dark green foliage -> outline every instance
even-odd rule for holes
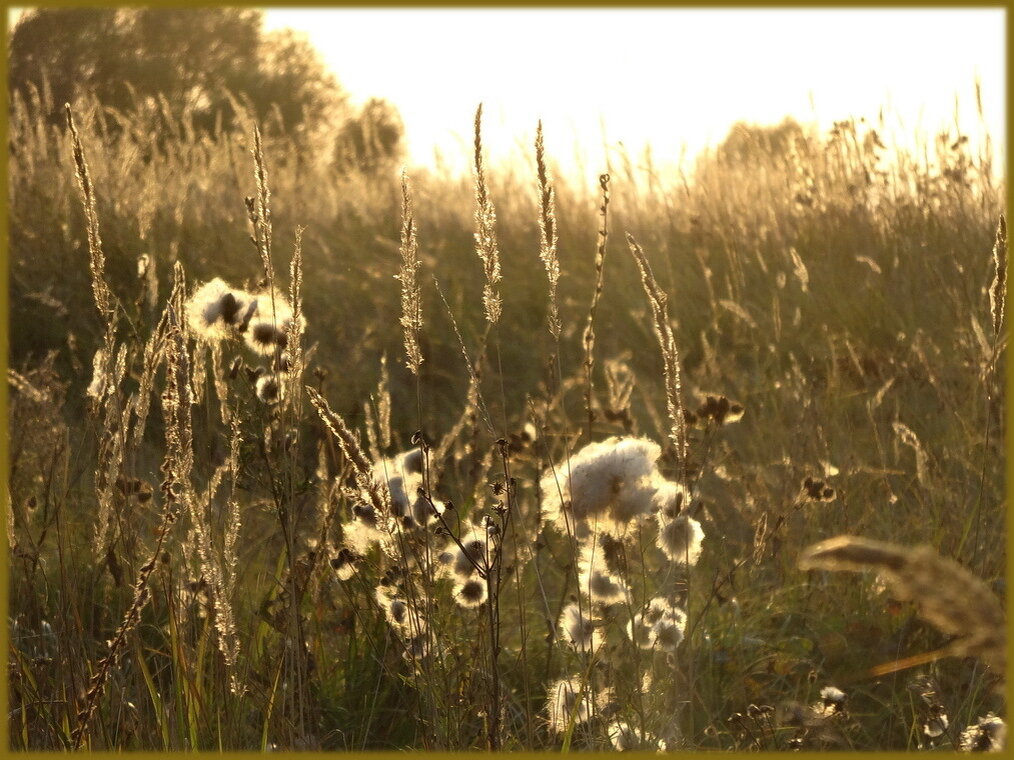
[[[47,116],[54,124],[62,120],[63,103],[72,103],[88,92],[106,107],[125,114],[146,113],[154,128],[168,129],[170,122],[186,114],[197,131],[230,130],[237,116],[231,95],[243,101],[259,121],[296,134],[346,113],[343,90],[309,43],[288,31],[266,34],[262,28],[262,11],[242,8],[165,9],[142,8],[40,9],[26,12],[11,32],[9,59],[9,90],[31,100],[36,92],[52,105]]]

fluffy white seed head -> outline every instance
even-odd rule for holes
[[[450,554],[451,559],[447,566],[450,573],[459,580],[464,580],[472,577],[477,574],[477,567],[481,569],[487,566],[489,549],[487,537],[485,530],[477,526],[473,526],[459,537],[460,544],[451,541],[445,549],[445,553]]]
[[[593,601],[605,604],[614,604],[622,601],[627,597],[628,589],[622,579],[610,572],[606,561],[605,550],[598,540],[598,536],[593,535],[582,545],[579,561],[579,588],[581,593]]]
[[[690,500],[689,494],[685,488],[678,483],[659,477],[655,484],[656,488],[653,498],[653,508],[667,520],[675,519],[689,504]]]
[[[211,341],[217,341],[225,337],[235,315],[238,305],[232,288],[220,278],[215,278],[197,289],[185,305],[186,319],[192,333],[200,339]]]
[[[946,714],[942,713],[928,717],[923,726],[923,733],[930,738],[936,738],[942,735],[949,726],[949,719]]]
[[[830,717],[843,711],[845,706],[846,697],[845,693],[836,687],[832,686],[825,686],[820,691],[820,702],[814,704],[812,709],[818,716],[825,717]]]
[[[598,530],[622,535],[632,523],[651,511],[657,476],[656,463],[660,454],[659,446],[646,438],[613,438],[586,446],[557,468],[549,468],[542,476],[540,485],[543,496],[544,521],[553,523],[561,530],[574,529],[575,524],[585,523]]]
[[[468,608],[474,608],[479,606],[487,599],[487,586],[486,582],[478,578],[471,578],[459,582],[455,584],[453,595],[456,602],[463,607]]]
[[[616,751],[655,750],[661,750],[662,743],[650,734],[639,730],[625,721],[614,721],[609,724],[607,730],[609,739],[612,746]]]
[[[279,402],[283,397],[283,385],[278,375],[271,373],[260,375],[256,382],[256,396],[262,402],[268,405],[273,405]]]
[[[433,523],[444,510],[445,506],[441,501],[427,499],[420,490],[424,483],[422,469],[423,463],[421,451],[417,448],[390,458],[382,459],[373,466],[373,477],[377,483],[386,484],[391,496],[392,516],[399,519],[403,528],[411,529]]]
[[[389,623],[393,626],[400,628],[406,628],[409,624],[410,610],[405,600],[398,597],[390,590],[385,587],[377,587],[375,594],[377,602],[383,611]]]
[[[343,535],[345,544],[356,553],[361,555],[365,554],[375,545],[384,541],[386,535],[381,531],[380,519],[374,508],[367,503],[353,505],[352,509],[353,519],[342,525]]]
[[[563,610],[560,622],[561,636],[577,650],[589,652],[596,650],[601,642],[596,623],[587,607],[582,609],[578,604],[572,603]]]
[[[684,513],[673,519],[666,518],[661,510],[657,516],[659,526],[657,542],[658,546],[672,562],[694,566],[701,556],[704,533],[699,522]]]
[[[575,676],[570,678],[557,680],[550,685],[547,696],[547,709],[550,728],[557,733],[562,733],[567,730],[573,720],[576,726],[585,722],[591,718],[592,712],[589,702],[590,696],[587,689],[582,689],[582,683],[579,677]]]
[[[668,652],[674,652],[684,637],[687,619],[684,611],[672,605],[663,597],[654,597],[643,611],[635,615],[627,626],[627,633],[632,642],[644,649],[656,648]]]
[[[272,355],[278,350],[286,350],[288,343],[288,334],[293,317],[292,308],[284,297],[276,293],[273,299],[267,294],[257,296],[253,310],[245,320],[245,330],[241,324],[240,329],[244,333],[247,345],[253,351],[262,355]],[[299,333],[305,330],[305,319],[300,315],[299,322]]]

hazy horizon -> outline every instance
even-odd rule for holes
[[[772,126],[787,117],[825,132],[838,120],[865,118],[874,122],[883,108],[888,143],[914,147],[917,133],[930,137],[957,121],[975,145],[981,133],[975,95],[976,80],[981,81],[984,124],[1000,161],[1005,154],[1005,11],[1001,9],[377,9],[266,9],[266,28],[288,27],[307,35],[355,103],[377,96],[391,101],[403,116],[409,165],[468,170],[473,112],[480,101],[484,104],[484,140],[493,163],[531,147],[537,121],[543,120],[548,153],[566,169],[579,168],[592,177],[604,167],[608,152],[620,148],[638,158],[649,145],[656,166],[673,166],[722,141],[736,121]],[[513,55],[520,39],[541,39],[534,54]]]

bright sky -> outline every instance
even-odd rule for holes
[[[604,166],[604,146],[622,143],[636,154],[649,142],[656,162],[677,162],[684,147],[690,157],[705,145],[719,143],[735,120],[774,125],[787,115],[828,128],[833,121],[853,116],[874,119],[884,106],[889,128],[910,136],[917,128],[930,135],[953,123],[957,95],[959,123],[974,140],[979,132],[974,92],[976,77],[981,81],[985,120],[1000,153],[1005,155],[1005,9],[996,9],[524,9],[269,9],[265,19],[269,29],[285,26],[306,32],[356,103],[375,95],[392,101],[402,113],[412,164],[433,166],[435,150],[455,169],[468,166],[474,108],[484,102],[484,140],[493,161],[522,147],[530,152],[536,123],[542,118],[549,155],[570,167],[580,154],[586,174],[594,178]]]

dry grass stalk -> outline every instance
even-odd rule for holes
[[[469,373],[470,389],[474,389],[476,396],[477,407],[488,430],[492,433],[494,429],[489,412],[481,392],[481,385],[478,373],[479,364],[471,360],[452,310],[436,278],[434,276],[434,286],[444,306],[459,346],[467,369]],[[482,359],[482,352],[480,351],[479,361]]]
[[[444,462],[458,438],[471,421],[473,425],[479,412],[478,377],[474,374],[470,380],[466,396],[466,403],[461,414],[455,423],[441,439],[430,458],[432,469],[432,481],[438,481],[444,466]],[[464,456],[471,452],[471,447],[467,442],[460,455]]]
[[[373,476],[373,468],[365,452],[342,418],[332,410],[321,394],[310,386],[305,386],[310,400],[328,429],[333,435],[346,458],[352,466],[354,479],[360,490],[368,495],[374,508],[382,514],[390,514],[390,494],[386,487],[379,486]]]
[[[29,380],[15,370],[8,368],[7,373],[8,383],[21,393],[36,403],[42,404],[48,401],[47,395],[34,386]]]
[[[96,196],[83,147],[69,104],[65,104],[66,119],[71,136],[75,172],[84,212],[89,253],[89,264],[94,301],[105,326],[103,342],[96,355],[92,385],[97,390],[92,397],[92,409],[103,414],[97,465],[96,491],[98,499],[98,517],[95,541],[97,556],[104,556],[107,546],[109,525],[112,518],[114,487],[122,463],[130,412],[130,405],[123,409],[117,390],[126,370],[125,346],[116,351],[115,298],[105,278],[105,260],[99,228]]]
[[[292,316],[286,327],[286,345],[289,356],[289,369],[287,373],[289,391],[286,395],[291,408],[299,414],[302,408],[301,379],[306,363],[302,337],[304,325],[302,307],[303,260],[302,243],[303,227],[296,226],[293,254],[290,264],[290,283],[289,302],[292,308]]]
[[[839,536],[811,546],[801,554],[799,565],[802,570],[819,569],[837,571],[853,571],[876,570],[898,600],[916,602],[921,617],[943,633],[958,637],[942,651],[951,656],[976,656],[1002,677],[1005,666],[1005,615],[1000,601],[984,582],[955,561],[941,556],[930,546],[907,547],[860,537]]]
[[[381,460],[391,443],[391,411],[390,380],[385,353],[381,355],[380,368],[380,375],[376,391],[364,404],[365,424],[369,453],[371,458],[375,461]]]
[[[1004,314],[1005,305],[1007,254],[1007,234],[1005,216],[1000,214],[993,251],[994,267],[994,276],[989,291],[989,296],[993,323],[994,337],[999,336]]]
[[[142,369],[134,404],[135,421],[132,431],[133,446],[138,446],[143,438],[150,406],[150,401],[154,383],[155,375],[162,361],[166,334],[168,326],[168,312],[164,312],[152,334],[146,342],[142,357]]]
[[[400,248],[402,264],[398,278],[401,284],[401,296],[402,314],[400,322],[404,331],[404,343],[408,367],[414,375],[418,376],[420,366],[423,361],[419,338],[423,324],[421,291],[417,279],[420,262],[418,251],[417,233],[407,173],[402,171],[402,222]]]
[[[241,514],[239,501],[236,494],[236,489],[240,465],[240,452],[242,441],[239,418],[231,418],[230,451],[229,457],[226,463],[230,476],[230,492],[228,500],[228,507],[226,529],[223,540],[224,580],[227,594],[230,598],[235,587],[237,558],[235,547],[241,524]]]
[[[501,271],[498,246],[495,230],[496,215],[493,204],[489,196],[486,182],[482,155],[481,126],[482,104],[477,107],[474,123],[474,153],[476,209],[475,213],[476,231],[474,235],[477,253],[483,265],[485,276],[483,299],[485,317],[491,325],[495,325],[499,320],[502,304],[498,286],[501,279]]]
[[[257,193],[256,198],[249,202],[255,233],[255,242],[261,256],[266,278],[270,286],[274,281],[274,275],[271,254],[272,230],[270,216],[270,193],[260,131],[255,124],[254,129],[254,146],[252,150],[255,166],[255,176]]]
[[[166,433],[167,453],[175,481],[179,486],[179,496],[187,511],[191,522],[187,551],[195,553],[200,563],[200,571],[212,590],[218,645],[230,674],[230,679],[234,690],[237,686],[234,670],[239,650],[238,637],[233,613],[229,601],[229,589],[222,568],[214,550],[207,513],[225,471],[230,469],[235,473],[236,463],[232,458],[236,442],[231,446],[230,459],[215,471],[205,495],[200,499],[195,492],[191,478],[194,459],[191,411],[192,399],[190,386],[191,374],[187,352],[186,322],[177,316],[183,313],[183,300],[185,278],[182,266],[178,261],[174,268],[174,291],[170,301],[166,352],[167,376],[175,388],[175,394],[179,402],[174,414],[167,417]]]
[[[164,500],[162,519],[149,560],[141,567],[135,580],[132,602],[109,645],[109,651],[98,663],[90,679],[84,707],[76,714],[77,723],[71,735],[72,749],[79,749],[109,678],[111,669],[121,654],[129,634],[139,624],[141,612],[149,600],[148,581],[158,562],[170,530],[177,520],[180,512],[179,499],[188,492],[189,466],[192,461],[192,452],[189,459],[181,452],[182,441],[189,438],[189,427],[182,429],[182,420],[189,418],[189,376],[184,341],[178,314],[182,313],[182,270],[178,263],[174,293],[167,307],[168,339],[166,389],[162,395],[163,411],[166,428],[166,453],[162,469],[165,476],[161,488]]]
[[[550,332],[557,341],[560,339],[561,327],[557,299],[557,288],[560,272],[557,250],[558,239],[555,212],[555,191],[548,177],[545,160],[542,122],[538,122],[535,145],[540,204],[539,228],[540,232],[540,258],[545,266],[549,283],[549,309],[548,322]]]
[[[100,315],[107,324],[111,322],[114,309],[114,298],[105,278],[105,259],[99,229],[96,198],[81,140],[69,104],[65,104],[66,119],[71,134],[75,167],[75,172],[83,202],[90,260],[90,268],[94,299]]]
[[[382,354],[380,365],[380,377],[378,383],[376,398],[378,440],[381,451],[385,451],[390,447],[392,434],[391,429],[391,414],[392,410],[390,388],[390,378],[387,366],[386,354]]]
[[[678,350],[670,324],[667,309],[667,296],[658,286],[646,257],[634,238],[628,232],[627,237],[628,246],[640,272],[642,283],[652,309],[654,330],[660,345],[664,366],[664,377],[666,393],[667,411],[670,423],[669,436],[675,446],[682,474],[685,480],[688,445],[685,416],[681,396],[681,374]]]
[[[588,422],[587,436],[591,440],[594,417],[593,406],[594,376],[594,355],[595,339],[594,322],[604,283],[604,262],[608,237],[608,210],[610,199],[609,188],[610,174],[603,174],[598,178],[602,194],[602,200],[599,210],[601,222],[597,235],[597,244],[595,258],[595,270],[596,274],[595,287],[582,340],[584,350],[585,400]]]

